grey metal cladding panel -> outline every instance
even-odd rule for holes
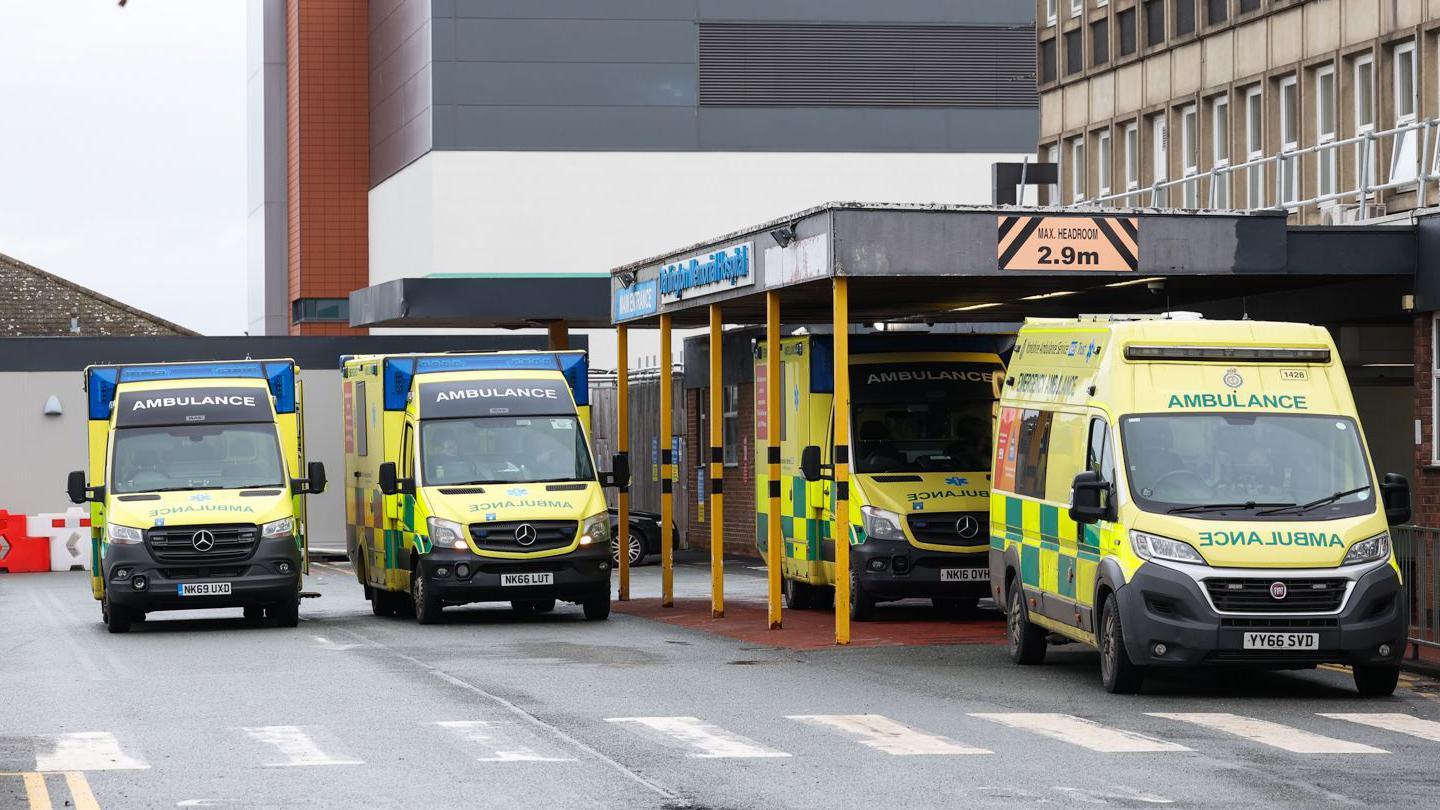
[[[670,19],[693,20],[696,15],[696,0],[454,0],[446,4],[453,6],[455,17],[529,18],[536,19]]]
[[[696,70],[694,64],[554,63],[456,62],[449,64],[450,78],[447,98],[437,94],[437,99],[460,105],[507,105],[688,106],[695,106]]]
[[[372,145],[370,152],[370,187],[374,188],[390,176],[432,149],[432,116],[428,111],[410,120],[383,141]]]
[[[433,102],[431,0],[377,0],[370,5],[370,69],[369,80],[370,182],[372,187],[431,148],[431,129],[428,110]]]
[[[698,18],[702,20],[768,20],[846,22],[872,22],[1006,24],[1030,24],[1034,22],[1036,5],[1032,0],[699,0]]]
[[[1038,111],[1027,108],[976,108],[744,107],[707,106],[699,108],[699,142],[702,149],[801,151],[878,151],[998,153],[1029,152],[1027,144],[1037,141]]]
[[[695,109],[691,107],[460,106],[453,108],[436,108],[437,131],[448,117],[454,116],[453,141],[440,142],[444,135],[438,135],[436,148],[483,149],[691,150],[695,148]]]
[[[1028,144],[1038,142],[1039,121],[1037,108],[959,108],[946,110],[948,128],[947,145],[949,150],[963,152],[1029,153]]]
[[[460,19],[454,21],[456,32],[454,58],[468,61],[559,62],[695,63],[695,25],[689,21],[609,20]]]

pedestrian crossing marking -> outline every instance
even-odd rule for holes
[[[0,778],[19,778],[26,797],[26,806],[31,810],[53,810],[54,806],[46,779],[49,772],[10,772],[0,773]],[[99,806],[84,774],[80,772],[64,772],[63,774],[70,797],[62,806],[76,810],[99,810]]]
[[[1150,716],[1184,722],[1228,733],[1266,745],[1295,753],[1389,753],[1385,750],[1362,744],[1333,738],[1274,722],[1226,713],[1184,713],[1150,712]]]
[[[1425,720],[1401,713],[1319,713],[1324,717],[1346,721],[1407,735],[1434,742],[1440,742],[1440,722]]]
[[[791,715],[786,718],[818,726],[827,726],[859,738],[864,745],[889,754],[900,756],[925,755],[960,755],[991,754],[989,750],[964,745],[946,737],[925,733],[878,714],[854,714],[850,715]]]
[[[971,713],[970,716],[989,720],[1009,727],[1032,732],[1063,742],[1104,753],[1163,752],[1190,751],[1186,746],[1137,733],[1107,727],[1090,720],[1062,713]]]
[[[365,764],[360,760],[327,754],[304,726],[269,726],[265,727],[244,727],[240,729],[258,742],[274,747],[285,759],[281,761],[263,763],[265,767],[291,767]]]
[[[489,756],[478,756],[476,761],[487,762],[575,762],[574,757],[552,756],[541,753],[517,739],[522,731],[518,723],[510,721],[494,721],[476,720],[472,721],[437,721],[435,725],[455,732],[467,742],[484,749]]]
[[[20,774],[26,792],[28,803],[31,810],[49,810],[53,807],[43,774],[34,772]]]
[[[73,732],[48,737],[54,743],[51,750],[36,753],[35,771],[52,772],[146,769],[150,767],[147,762],[122,750],[118,740],[110,732]]]
[[[659,733],[696,750],[688,755],[695,758],[788,758],[791,754],[771,749],[751,739],[690,716],[670,717],[630,717],[606,718],[606,722],[638,725]]]

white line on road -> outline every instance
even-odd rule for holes
[[[1324,736],[1270,721],[1224,713],[1179,713],[1149,712],[1150,716],[1184,722],[1228,733],[1266,745],[1297,753],[1389,753],[1383,750],[1366,745]]]
[[[281,761],[263,763],[267,767],[289,767],[345,765],[361,765],[363,761],[326,753],[304,726],[244,727],[240,729],[258,742],[275,747],[285,759]]]
[[[147,769],[151,766],[142,759],[124,752],[116,738],[109,732],[77,732],[52,736],[48,738],[55,743],[49,752],[37,752],[35,771],[81,771]]]
[[[669,717],[630,717],[606,718],[606,722],[639,725],[667,736],[695,749],[689,756],[697,758],[783,758],[792,756],[787,753],[768,748],[753,740],[693,717],[685,716]]]
[[[515,721],[480,721],[437,721],[435,725],[457,732],[467,742],[484,749],[487,755],[476,757],[480,762],[575,762],[573,757],[546,755],[519,740],[522,730]]]
[[[1071,715],[1058,713],[973,713],[969,716],[985,719],[1014,728],[1033,732],[1057,740],[1099,752],[1112,753],[1190,751],[1186,746],[1133,732],[1110,728],[1090,720]]]
[[[1440,722],[1425,720],[1401,713],[1320,713],[1320,716],[1347,721],[1407,735],[1434,742],[1440,742]]]
[[[946,737],[922,732],[878,714],[856,714],[852,715],[791,715],[786,718],[820,726],[828,726],[859,738],[863,744],[892,755],[968,755],[993,753],[988,750],[964,745]]]
[[[368,645],[356,644],[343,644],[335,642],[323,636],[312,636],[319,648],[331,651],[344,651]]]

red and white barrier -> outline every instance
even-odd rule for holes
[[[91,570],[92,546],[90,536],[90,521],[88,508],[70,507],[65,513],[44,513],[27,517],[28,532],[29,536],[47,538],[49,543],[50,571]]]
[[[48,538],[30,536],[27,532],[27,517],[23,515],[13,515],[4,510],[0,510],[0,573],[44,572],[50,570],[50,542]]]

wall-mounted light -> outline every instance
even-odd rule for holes
[[[630,271],[623,271],[616,276],[623,289],[628,289],[636,283],[636,275]]]
[[[63,414],[63,410],[61,402],[57,395],[52,394],[48,398],[45,403],[43,411],[44,415],[49,416],[59,416]]]
[[[795,226],[787,224],[776,228],[769,231],[769,235],[774,239],[777,245],[783,248],[787,246],[796,239]]]

